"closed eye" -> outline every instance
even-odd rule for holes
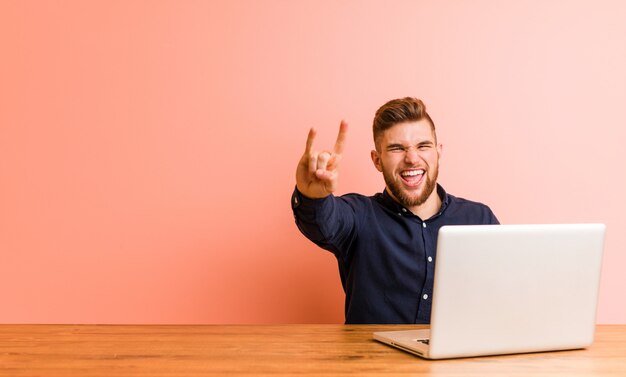
[[[406,149],[402,146],[396,145],[391,145],[387,147],[387,151],[394,152],[401,152],[405,150]]]

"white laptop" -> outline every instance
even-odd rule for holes
[[[430,330],[420,330],[375,332],[374,339],[425,358],[436,359],[585,348],[593,343],[605,229],[605,224],[551,224],[547,225],[489,225],[445,226],[440,229],[438,236]]]

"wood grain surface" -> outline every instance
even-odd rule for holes
[[[588,349],[568,351],[434,361],[425,360],[374,341],[371,333],[375,331],[400,330],[420,327],[400,325],[93,325],[0,325],[0,376],[227,376],[264,376],[268,375],[297,376],[528,376],[626,376],[626,325],[598,325],[595,344]]]

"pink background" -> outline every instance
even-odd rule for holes
[[[411,94],[425,100],[444,145],[440,181],[450,193],[488,203],[503,223],[602,222],[608,226],[598,322],[626,323],[625,199],[626,5],[620,1],[50,1],[0,1],[0,299],[0,323],[322,323],[343,321],[343,294],[333,256],[310,243],[296,230],[289,203],[296,163],[302,153],[309,126],[319,128],[318,148],[331,147],[341,118],[351,123],[342,169],[340,191],[372,194],[383,189],[383,180],[369,159],[372,114],[387,100]]]

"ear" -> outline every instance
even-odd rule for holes
[[[376,168],[379,172],[382,172],[382,167],[380,155],[376,150],[372,150],[371,153],[371,158]]]
[[[437,146],[438,157],[441,158],[442,153],[443,149],[443,146],[440,142]]]

